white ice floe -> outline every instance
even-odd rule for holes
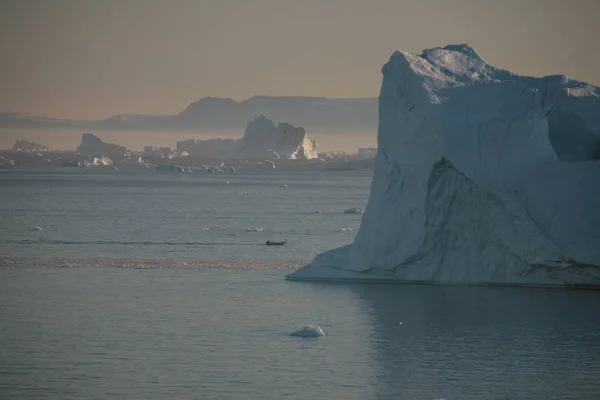
[[[307,325],[308,326],[303,326],[302,329],[301,329],[290,334],[291,336],[300,337],[318,337],[325,336],[325,334],[321,327],[317,326]]]
[[[346,214],[363,214],[364,212],[365,211],[361,208],[357,207],[355,207],[344,210],[345,215]]]

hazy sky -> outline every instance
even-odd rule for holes
[[[117,113],[171,114],[179,112],[189,103],[205,96],[229,97],[241,100],[257,94],[344,97],[377,96],[381,80],[380,68],[396,48],[419,53],[422,49],[453,43],[471,43],[488,62],[522,74],[537,75],[564,73],[574,78],[600,84],[600,0],[442,0],[438,1],[366,0],[0,0],[0,111],[14,111],[67,118],[104,118]]]

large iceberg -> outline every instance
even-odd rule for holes
[[[600,286],[600,91],[598,87],[559,76],[536,78],[523,76],[489,65],[467,44],[425,50],[421,55],[396,51],[382,69],[383,79],[379,100],[378,146],[369,201],[353,244],[320,254],[307,266],[289,275],[288,279],[388,280],[460,284],[555,285],[583,285]]]
[[[317,146],[315,141],[310,139],[303,128],[294,126],[288,123],[279,123],[276,127],[272,120],[263,115],[261,115],[247,124],[242,141],[244,153],[249,154],[266,151],[271,151],[286,159],[312,159],[318,157],[316,149]]]
[[[116,159],[121,159],[130,155],[131,151],[125,147],[120,145],[105,142],[97,136],[91,133],[83,133],[81,144],[77,147],[76,152],[81,155],[87,157],[93,157],[104,156]]]
[[[309,138],[304,129],[285,122],[276,124],[264,115],[260,115],[248,123],[242,139],[213,139],[203,140],[193,139],[177,142],[177,148],[186,151],[195,156],[238,158],[266,158],[277,159],[282,158],[292,160],[304,160],[317,158],[317,145],[315,141]]]

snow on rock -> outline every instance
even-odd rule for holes
[[[309,139],[304,129],[300,127],[296,127],[288,123],[279,123],[276,127],[272,120],[263,115],[261,115],[247,124],[242,141],[244,153],[251,154],[259,152],[261,156],[264,151],[268,151],[275,156],[288,159],[310,159],[317,158],[316,141]]]
[[[82,156],[87,157],[99,157],[104,156],[115,159],[121,159],[129,156],[131,152],[126,147],[119,145],[105,142],[95,135],[91,133],[84,133],[82,136],[82,143],[77,147],[76,152]]]
[[[375,159],[370,198],[353,244],[320,254],[307,266],[289,275],[287,279],[391,280],[442,283],[532,285],[600,285],[600,133],[600,91],[597,87],[560,76],[537,78],[521,76],[488,64],[467,44],[426,50],[420,55],[396,51],[382,70],[384,76],[379,99],[378,153]]]
[[[290,336],[301,337],[320,337],[325,336],[325,334],[321,327],[317,326],[307,325],[308,326],[303,326],[302,329],[301,329],[290,334]]]

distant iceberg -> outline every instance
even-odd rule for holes
[[[123,146],[102,141],[99,137],[91,133],[83,133],[81,144],[77,147],[76,152],[78,154],[85,157],[100,157],[104,156],[112,158],[121,159],[130,155],[132,152]]]
[[[276,126],[272,120],[263,115],[260,115],[248,124],[245,130],[244,135],[242,140],[243,152],[249,155],[256,154],[260,156],[266,151],[270,151],[275,159],[281,158],[290,159],[312,159],[317,158],[317,143],[313,140],[309,139],[304,129],[300,127],[296,127],[288,123],[280,123]]]
[[[38,153],[42,153],[52,151],[50,147],[34,142],[23,140],[17,140],[13,145],[12,150],[18,152]]]
[[[564,285],[600,286],[600,91],[598,87],[561,76],[538,78],[521,76],[488,64],[467,44],[425,50],[421,55],[396,51],[382,70],[384,76],[379,99],[378,151],[376,156],[370,198],[353,244],[320,254],[307,266],[289,275],[287,279],[376,280],[461,284]]]
[[[317,143],[308,137],[304,129],[285,122],[275,124],[272,120],[261,114],[248,123],[241,139],[209,139],[205,140],[191,139],[178,142],[177,148],[195,156],[210,157],[216,156],[230,158],[267,158],[271,160],[285,159],[294,160],[307,160],[317,158]]]

